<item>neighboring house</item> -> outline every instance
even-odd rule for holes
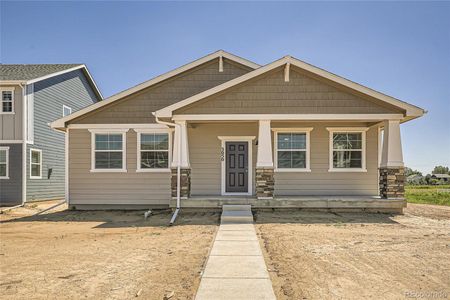
[[[431,177],[433,179],[435,179],[443,182],[446,183],[450,181],[450,175],[448,174],[432,174]]]
[[[81,64],[32,64],[28,65],[0,65],[0,85],[1,97],[0,120],[0,206],[21,204],[28,201],[64,198],[65,182],[65,150],[64,135],[51,129],[49,123],[55,120],[101,100],[102,96],[85,66]]]
[[[67,198],[72,209],[115,208],[186,207],[218,207],[224,203],[251,204],[255,207],[352,208],[400,211],[404,205],[404,176],[400,128],[400,124],[423,115],[425,110],[373,90],[288,56],[262,66],[223,51],[219,51],[131,88],[52,123],[53,128],[67,132],[69,164]],[[384,130],[384,142],[380,141],[380,129]]]

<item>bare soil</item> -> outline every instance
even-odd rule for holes
[[[16,209],[0,216],[0,298],[6,299],[193,299],[200,281],[200,273],[206,261],[218,225],[219,213],[180,213],[176,226],[168,227],[171,211],[156,211],[149,219],[144,220],[142,211],[125,212],[121,211],[94,211],[88,212],[68,211],[62,206],[40,215],[32,215],[41,210],[54,204],[47,202]]]
[[[285,212],[257,212],[257,231],[261,241],[277,299],[365,299],[450,298],[450,207],[429,205],[409,204],[403,215],[348,213],[329,213],[297,211]]]

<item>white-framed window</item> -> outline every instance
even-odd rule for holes
[[[33,179],[42,179],[42,150],[38,149],[30,149],[30,178]]]
[[[330,153],[329,160],[329,172],[366,172],[366,132],[369,128],[353,128],[326,128],[329,132],[329,149]]]
[[[162,130],[156,130],[134,129],[137,133],[137,172],[151,172],[170,171],[171,155],[171,135],[170,131],[164,129]]]
[[[0,113],[5,114],[14,114],[14,88],[10,88],[2,87],[1,89],[0,87],[1,97],[1,102]]]
[[[70,115],[72,112],[72,111],[71,107],[64,105],[63,106],[63,117]]]
[[[126,172],[126,133],[128,129],[99,130],[89,130],[91,133],[91,172]]]
[[[0,179],[9,179],[9,147],[5,146],[6,147],[0,147]]]
[[[310,133],[313,128],[273,128],[274,133],[275,131],[274,140],[275,147],[274,155],[275,171],[282,172],[310,172]]]

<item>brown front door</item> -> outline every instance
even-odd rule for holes
[[[248,193],[248,142],[226,142],[225,146],[226,148],[226,193],[232,193],[234,192],[239,193]]]

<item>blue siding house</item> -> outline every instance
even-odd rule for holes
[[[65,137],[63,133],[52,130],[48,125],[53,121],[102,100],[102,95],[84,64],[39,64],[37,65],[0,65],[0,88],[1,96],[0,119],[0,206],[18,205],[28,201],[34,201],[64,198],[65,190]]]

